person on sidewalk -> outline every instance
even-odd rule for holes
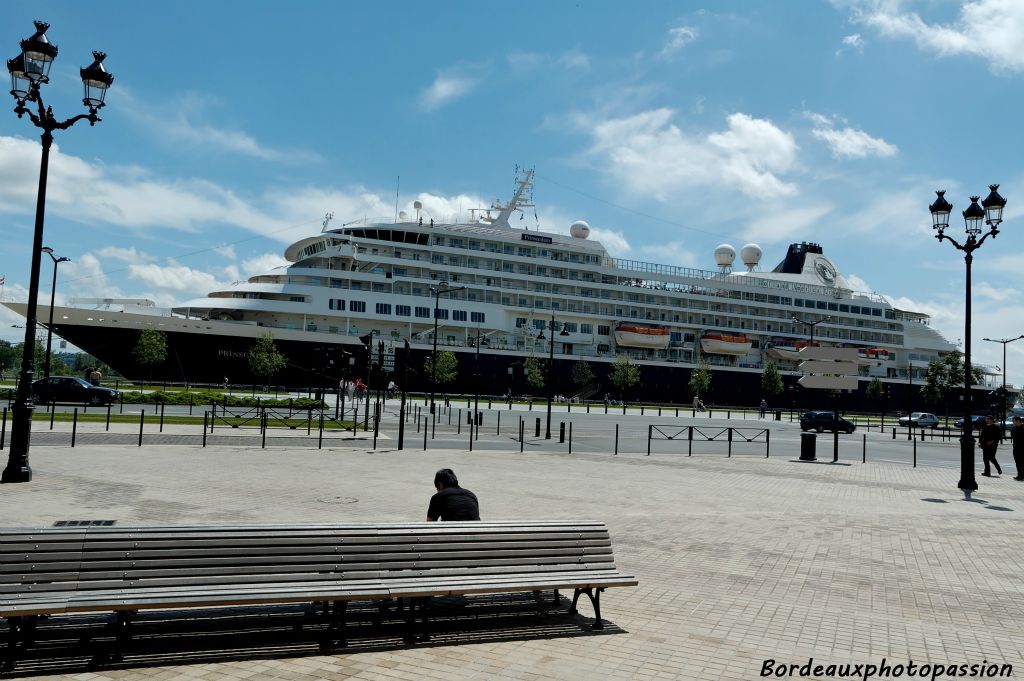
[[[452,469],[440,469],[435,475],[434,483],[437,493],[432,496],[429,503],[427,514],[427,521],[480,521],[478,498],[474,493],[459,486],[459,482]]]
[[[1012,420],[1013,425],[1011,428],[1012,451],[1017,473],[1014,479],[1018,481],[1024,481],[1024,425],[1020,416],[1014,416]]]
[[[980,432],[978,446],[982,449],[984,466],[983,476],[991,477],[990,464],[994,466],[998,474],[1001,475],[1001,468],[995,457],[999,441],[1002,435],[1002,429],[995,425],[993,417],[990,415],[986,417],[986,422]]]
[[[765,416],[767,407],[767,403],[764,398],[760,401],[759,410],[759,418],[763,419]]]

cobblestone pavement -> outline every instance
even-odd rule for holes
[[[153,678],[410,679],[756,679],[766,658],[803,665],[812,656],[816,663],[1009,663],[1019,670],[1024,662],[1024,544],[1020,541],[1024,486],[1010,476],[980,480],[979,500],[965,503],[956,489],[956,471],[884,463],[839,465],[798,463],[785,456],[731,458],[518,452],[369,449],[364,441],[356,447],[323,449],[96,445],[33,448],[33,483],[0,487],[0,525],[45,527],[60,519],[116,519],[119,524],[406,521],[423,519],[435,469],[449,465],[480,498],[484,518],[599,519],[609,523],[618,567],[639,577],[640,587],[608,590],[601,606],[610,627],[603,633],[590,632],[588,603],[575,618],[507,596],[442,604],[438,634],[430,644],[406,645],[389,625],[354,636],[349,650],[322,655],[309,634],[291,630],[302,608],[265,608],[146,614],[138,651],[123,662],[86,673],[84,653],[65,653],[58,643],[102,621],[98,616],[48,620],[41,629],[42,648],[54,654],[24,661],[18,674],[81,680]]]

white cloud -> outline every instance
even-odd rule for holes
[[[585,53],[577,49],[573,49],[563,53],[559,56],[556,63],[566,68],[571,69],[585,70],[590,68],[590,57]]]
[[[841,158],[864,158],[869,156],[892,157],[898,153],[898,148],[879,138],[874,138],[862,131],[846,127],[842,130],[826,129],[813,129],[812,135],[828,144],[834,157]]]
[[[117,260],[129,263],[151,262],[156,260],[156,258],[144,252],[137,250],[134,246],[127,248],[112,246],[108,246],[95,251],[96,255],[108,260]]]
[[[632,249],[624,234],[620,231],[609,229],[591,227],[590,239],[594,240],[602,244],[612,257],[624,257],[630,254]]]
[[[846,51],[851,49],[855,50],[859,53],[863,52],[865,46],[865,42],[859,33],[842,37],[841,42],[843,46],[836,51],[836,56],[839,56]]]
[[[266,273],[276,268],[285,266],[289,264],[287,260],[280,255],[275,253],[267,253],[244,260],[241,264],[241,268],[246,278],[259,274]],[[231,280],[236,280],[239,278],[237,274]]]
[[[232,260],[237,257],[233,245],[228,244],[212,247],[212,250],[219,255]]]
[[[320,155],[307,150],[274,148],[264,145],[246,132],[233,128],[222,128],[206,122],[210,110],[221,104],[214,98],[194,93],[176,93],[174,103],[169,106],[165,103],[153,105],[139,101],[129,89],[119,86],[116,90],[118,108],[129,112],[128,120],[141,123],[159,133],[156,138],[177,145],[184,143],[193,149],[218,150],[268,161],[294,163],[308,163],[323,161]]]
[[[812,130],[812,135],[817,139],[824,141],[829,147],[834,158],[865,158],[869,156],[886,157],[895,156],[898,152],[898,148],[881,138],[875,138],[862,131],[849,127],[845,127],[840,130],[835,129],[834,124],[838,117],[831,118],[821,114],[809,111],[804,111],[803,115],[816,126]]]
[[[865,280],[856,274],[843,273],[844,277],[850,285],[851,289],[856,292],[870,293],[874,291],[873,287]]]
[[[695,41],[699,34],[698,29],[686,25],[672,28],[668,32],[668,36],[663,47],[658,56],[664,59],[670,59],[685,46]]]
[[[544,67],[555,66],[570,70],[587,70],[590,66],[590,56],[578,49],[573,48],[555,56],[548,53],[517,51],[511,52],[506,55],[506,61],[512,69],[524,72],[533,71]]]
[[[603,162],[604,170],[629,190],[665,201],[674,193],[695,187],[712,186],[737,189],[748,196],[761,198],[794,194],[796,188],[779,177],[793,166],[797,147],[792,136],[768,121],[742,113],[733,113],[727,117],[727,128],[723,131],[704,135],[685,132],[672,122],[674,112],[665,107],[623,118],[594,121],[585,117],[577,117],[577,126],[594,137],[589,153]]]
[[[476,64],[463,64],[453,67],[438,71],[434,80],[430,85],[421,91],[419,99],[421,108],[426,111],[432,111],[463,97],[467,95],[475,89],[480,82],[484,65]]]
[[[928,53],[949,56],[967,55],[979,57],[987,61],[993,71],[1024,72],[1024,4],[1018,0],[976,0],[964,2],[961,7],[959,17],[949,24],[929,24],[919,14],[904,10],[904,4],[898,0],[853,0],[842,4],[851,8],[851,19],[875,30],[882,36],[893,38],[905,38],[913,40],[919,49]]]
[[[1021,290],[1010,287],[1002,286],[997,287],[987,282],[977,282],[972,287],[972,296],[988,299],[997,302],[1001,302],[1017,300],[1021,299]]]
[[[172,259],[168,259],[168,265],[162,266],[152,263],[137,265],[130,265],[128,269],[129,278],[157,288],[169,291],[205,294],[224,285],[211,274],[182,265]]]
[[[682,267],[698,267],[701,263],[700,259],[689,249],[685,247],[682,241],[675,240],[661,244],[651,244],[638,247],[634,250],[638,258],[659,263]]]
[[[807,238],[811,237],[820,220],[832,210],[832,206],[828,204],[819,204],[792,208],[786,208],[782,207],[761,213],[755,218],[751,220],[743,231],[744,239],[760,242],[775,242],[788,241],[802,237]]]

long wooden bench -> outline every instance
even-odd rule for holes
[[[608,530],[603,523],[592,521],[525,521],[521,522],[467,522],[285,526],[103,527],[0,530],[0,616],[8,619],[9,629],[5,665],[8,670],[34,639],[36,624],[41,616],[97,612],[116,612],[116,656],[130,641],[132,614],[141,610],[320,602],[328,616],[322,644],[344,643],[346,604],[356,600],[385,601],[407,599],[406,619],[411,628],[421,621],[420,637],[427,634],[429,596],[554,590],[573,589],[572,613],[581,594],[590,598],[595,614],[594,628],[601,628],[600,595],[606,587],[635,586],[638,580],[615,569]]]

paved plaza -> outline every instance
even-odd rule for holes
[[[138,653],[91,673],[84,669],[88,656],[61,653],[25,660],[17,675],[86,680],[143,678],[436,679],[755,679],[767,658],[783,663],[890,664],[1010,664],[1024,670],[1024,544],[1021,540],[1024,484],[1013,480],[1013,461],[1003,447],[1004,477],[981,479],[976,501],[962,501],[955,468],[870,461],[887,440],[881,433],[867,439],[869,464],[845,455],[841,465],[797,462],[797,435],[773,434],[772,455],[721,456],[720,443],[695,443],[694,457],[660,443],[654,456],[643,455],[644,441],[613,457],[610,450],[567,453],[565,448],[529,447],[521,454],[508,434],[499,448],[394,450],[394,440],[382,438],[374,452],[366,440],[315,447],[268,447],[89,444],[45,447],[42,433],[32,451],[33,483],[0,486],[0,526],[47,526],[64,519],[114,519],[119,526],[170,524],[420,521],[424,518],[435,469],[451,466],[480,500],[484,519],[594,519],[608,522],[618,568],[639,578],[639,587],[608,590],[601,601],[606,631],[590,631],[591,611],[585,599],[576,618],[511,597],[438,604],[439,632],[430,643],[409,645],[385,631],[353,636],[349,649],[321,655],[309,630],[299,635],[289,625],[302,611],[295,607],[202,611],[187,613],[144,615]],[[40,638],[61,636],[55,627],[96,626],[103,618],[84,617],[44,622]]]

